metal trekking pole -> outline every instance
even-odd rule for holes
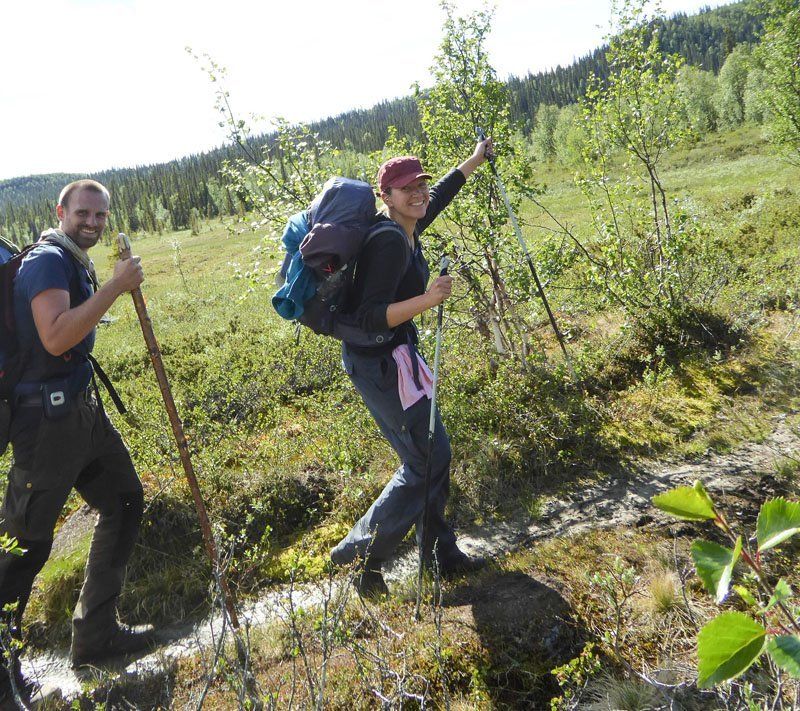
[[[228,586],[225,574],[221,566],[205,505],[202,498],[190,456],[187,442],[172,394],[163,363],[160,348],[158,344],[141,290],[137,287],[131,293],[151,360],[170,421],[188,483],[193,497],[200,524],[206,551],[213,568],[217,573],[225,607],[229,616],[231,624],[236,632],[240,628],[234,598]],[[118,236],[119,256],[122,260],[131,258],[131,246],[127,236],[120,232]]]
[[[438,378],[441,353],[442,332],[444,301],[438,305],[436,339],[433,374],[433,380],[428,433],[428,444],[424,488],[424,506],[422,516],[422,531],[419,537],[419,552],[415,620],[421,619],[420,613],[424,559],[427,548],[429,513],[430,482],[432,471],[432,462],[437,403]],[[440,264],[440,276],[446,275],[449,267],[449,258],[443,255]]]
[[[503,200],[518,241],[522,249],[550,322],[564,356],[567,366],[574,381],[578,382],[571,359],[565,345],[563,336],[559,329],[540,281],[529,250],[525,242],[517,219],[512,207],[503,182],[497,170],[495,163],[495,155],[487,156],[491,170]],[[485,132],[479,128],[475,128],[480,141],[486,140]]]

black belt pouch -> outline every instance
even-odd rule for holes
[[[45,417],[50,420],[59,420],[66,416],[70,410],[72,397],[70,391],[68,379],[60,379],[58,380],[53,380],[43,383],[42,390],[43,406]]]

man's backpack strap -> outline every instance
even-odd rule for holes
[[[120,414],[126,414],[127,410],[121,398],[107,375],[97,361],[91,354],[86,354],[93,367],[94,372],[103,384],[105,388],[115,405]],[[96,387],[95,383],[96,394],[98,397],[98,401],[101,402]]]

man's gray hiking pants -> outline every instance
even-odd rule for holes
[[[335,549],[336,562],[343,563],[368,556],[373,561],[385,561],[395,550],[414,524],[420,544],[424,504],[424,491],[431,401],[424,396],[407,410],[402,409],[398,389],[397,367],[391,353],[380,356],[365,356],[349,351],[345,344],[342,349],[344,367],[382,432],[400,458],[401,464],[378,498]],[[426,539],[430,549],[436,543],[437,554],[445,556],[455,548],[455,535],[443,517],[449,489],[450,442],[440,417],[437,412],[434,431],[428,521],[429,529]]]
[[[44,418],[42,407],[34,404],[16,406],[13,414],[11,431],[14,459],[0,516],[0,531],[17,538],[25,553],[21,557],[0,552],[0,606],[17,601],[16,624],[20,621],[36,575],[44,565],[51,551],[54,528],[72,488],[99,514],[91,544],[84,583],[73,617],[73,637],[88,645],[102,642],[117,629],[116,604],[122,586],[126,565],[135,544],[143,511],[142,488],[125,445],[92,394],[88,391],[76,396],[68,415],[59,421]]]

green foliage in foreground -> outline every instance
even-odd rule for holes
[[[597,289],[609,303],[624,310],[632,322],[653,318],[690,320],[695,314],[712,309],[717,292],[712,285],[719,283],[718,265],[708,255],[709,236],[705,226],[690,212],[677,206],[661,173],[667,156],[686,136],[682,126],[676,78],[682,62],[677,55],[663,56],[657,31],[650,32],[642,0],[623,2],[617,18],[619,32],[611,38],[607,56],[611,72],[606,82],[596,78],[581,101],[587,137],[583,147],[584,164],[579,179],[593,218],[594,234],[591,241],[575,239],[577,247],[588,262],[588,285]]]
[[[692,521],[712,521],[734,545],[731,549],[709,541],[695,541],[691,550],[696,569],[707,590],[721,603],[728,595],[735,566],[741,560],[751,571],[749,583],[735,588],[749,609],[750,615],[735,611],[724,612],[705,625],[697,636],[698,672],[698,685],[705,689],[743,674],[766,651],[779,669],[794,678],[800,678],[800,608],[797,597],[785,580],[780,579],[774,586],[770,585],[761,555],[800,532],[800,503],[778,498],[763,503],[758,517],[756,531],[757,548],[753,553],[719,511],[703,485],[698,480],[693,487],[680,487],[653,497],[653,505],[680,519]]]

